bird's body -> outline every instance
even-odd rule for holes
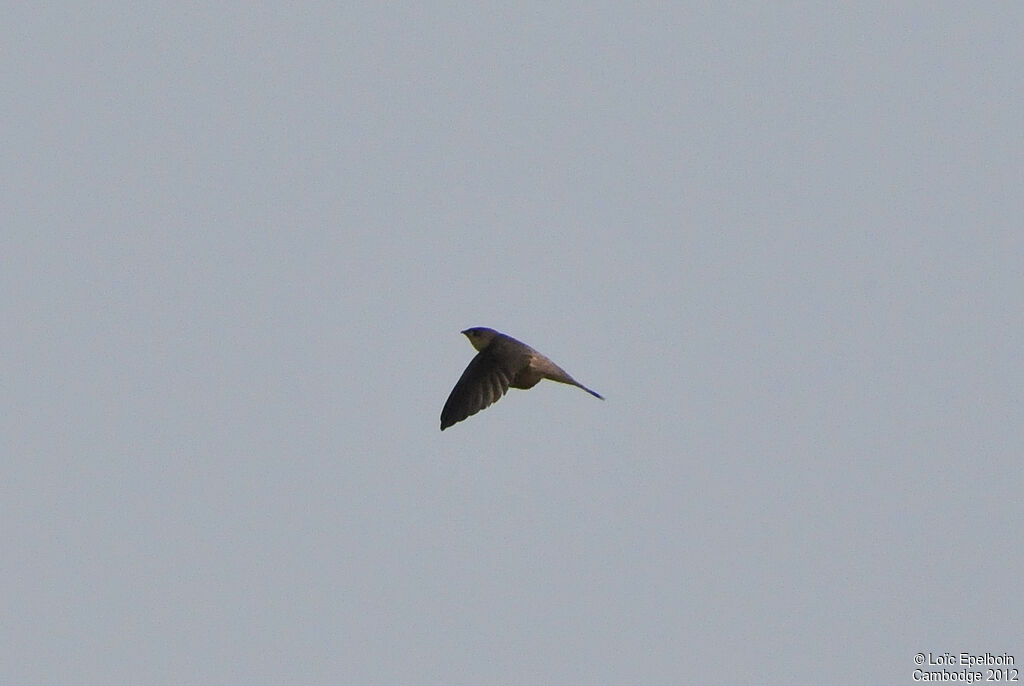
[[[546,357],[527,345],[509,336],[488,328],[476,327],[462,332],[479,352],[469,364],[451,393],[441,413],[441,431],[489,406],[502,397],[509,388],[528,389],[545,379],[577,386],[598,398],[603,399],[599,394],[581,384]]]

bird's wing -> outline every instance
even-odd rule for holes
[[[499,400],[508,390],[513,374],[486,349],[477,354],[468,365],[446,401],[441,414],[441,430],[467,418]]]

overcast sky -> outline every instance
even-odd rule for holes
[[[1010,653],[1023,666],[1024,238],[1024,8],[1018,3],[479,3],[260,5],[249,3],[28,5],[8,8],[3,24],[0,280],[0,546],[0,682],[7,684],[457,684],[912,683],[916,652]],[[474,351],[459,331],[482,324],[535,346],[607,400],[547,381],[440,433],[439,410]]]

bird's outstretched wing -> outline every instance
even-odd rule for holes
[[[477,354],[471,361],[450,394],[443,408],[440,419],[442,430],[474,414],[496,402],[507,392],[513,376],[486,348]]]

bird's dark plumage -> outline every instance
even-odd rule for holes
[[[461,376],[445,404],[441,414],[441,426],[442,430],[486,408],[498,400],[507,392],[513,375],[490,353],[485,350],[477,353]]]
[[[577,386],[598,398],[603,399],[600,395],[579,383],[558,366],[526,344],[491,329],[479,327],[462,331],[479,352],[469,364],[447,399],[441,414],[441,431],[498,401],[511,388],[529,389],[544,378]]]

